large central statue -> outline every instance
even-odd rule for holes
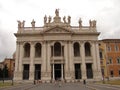
[[[59,9],[56,9],[55,12],[56,16],[59,16]]]

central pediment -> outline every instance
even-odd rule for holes
[[[73,31],[72,31],[68,28],[64,27],[56,26],[55,27],[47,28],[46,31],[45,29],[43,33],[73,33]]]

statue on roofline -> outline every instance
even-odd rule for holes
[[[48,19],[48,23],[52,22],[51,21],[51,16],[49,16]]]
[[[66,22],[66,17],[64,15],[63,20],[65,24]]]
[[[79,27],[82,27],[82,22],[81,17],[78,22],[79,23]]]
[[[92,23],[93,23],[93,27],[96,27],[96,20],[93,20]]]
[[[23,28],[25,24],[25,23],[24,19],[22,23],[19,19],[17,22],[18,22],[18,28]]]
[[[72,17],[68,16],[68,24],[72,23],[71,22],[71,18]]]
[[[59,9],[56,9],[55,12],[56,16],[59,16]]]
[[[92,22],[90,18],[89,23],[90,27],[92,27]]]
[[[18,21],[18,28],[21,28],[21,21],[18,20],[17,23]]]
[[[47,16],[45,14],[44,19],[44,24],[48,23],[47,22]]]
[[[32,27],[35,27],[35,23],[34,18],[31,23]]]
[[[21,24],[22,29],[23,28],[25,24],[25,23],[24,19],[22,23]]]
[[[91,20],[93,21],[89,20],[89,24],[91,28],[92,27],[95,28],[96,26],[96,20]]]

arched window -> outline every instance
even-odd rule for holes
[[[75,57],[80,56],[80,48],[79,43],[75,42],[77,43],[74,43],[74,55]]]
[[[61,44],[58,42],[57,41],[54,45],[54,56],[61,56]]]
[[[38,42],[35,46],[35,57],[41,57],[41,44],[39,43]]]
[[[30,57],[30,44],[28,43],[27,42],[24,46],[24,57]]]
[[[88,43],[85,43],[85,56],[91,56],[90,43],[86,42]]]

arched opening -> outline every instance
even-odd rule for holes
[[[54,45],[54,56],[61,56],[61,44],[58,42],[57,41]]]
[[[24,46],[24,57],[30,57],[30,44],[28,43],[27,42]]]
[[[74,55],[75,57],[80,56],[80,48],[79,43],[75,42],[77,43],[74,43]]]
[[[41,44],[39,43],[38,42],[35,46],[35,57],[41,57]]]
[[[86,42],[88,43],[85,43],[85,56],[91,56],[90,43]]]

